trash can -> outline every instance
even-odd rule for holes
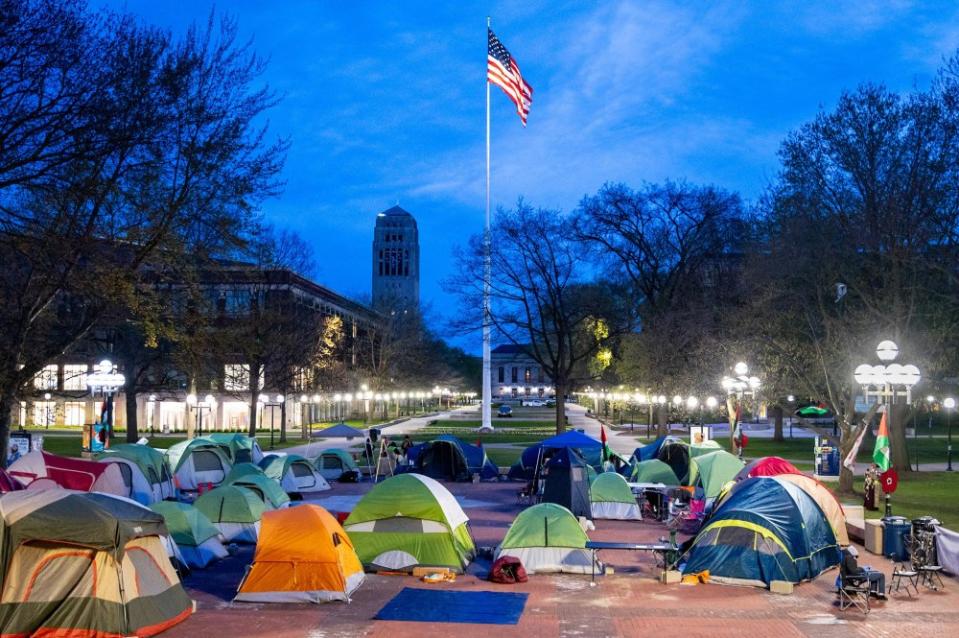
[[[896,562],[904,562],[909,559],[909,554],[907,549],[906,538],[911,532],[911,522],[904,517],[898,516],[891,516],[882,519],[883,525],[883,555]]]

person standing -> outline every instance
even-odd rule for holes
[[[878,509],[876,502],[876,487],[878,483],[877,470],[877,466],[874,464],[865,471],[864,486],[864,509],[870,511],[874,511]]]

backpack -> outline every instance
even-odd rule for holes
[[[527,573],[521,562],[518,558],[511,556],[502,556],[492,564],[489,579],[490,581],[503,584],[508,584],[523,583],[528,581]]]

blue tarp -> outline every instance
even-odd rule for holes
[[[484,591],[467,592],[407,587],[389,601],[374,617],[379,620],[408,621],[430,623],[465,623],[511,625],[517,624],[523,612],[528,594],[522,593],[504,593]]]
[[[803,490],[791,482],[774,477],[755,477],[739,483],[731,494],[716,509],[707,520],[689,550],[684,573],[697,573],[708,570],[714,578],[768,585],[773,580],[783,580],[796,583],[813,578],[826,569],[839,563],[840,552],[832,527],[816,502]]]
[[[601,450],[602,446],[601,442],[579,431],[569,431],[542,441],[525,449],[522,454],[521,461],[526,468],[535,466],[540,450],[558,449],[567,447],[577,449],[583,452],[590,449]]]
[[[313,432],[311,437],[318,438],[365,438],[367,433],[352,427],[344,423],[340,423],[319,431]]]

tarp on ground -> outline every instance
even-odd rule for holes
[[[839,564],[840,558],[839,546],[831,525],[816,501],[797,485],[777,478],[757,477],[740,482],[725,500],[719,504],[695,538],[685,557],[684,573],[693,574],[709,571],[711,580],[722,583],[767,587],[774,579],[796,583],[814,578],[826,569]]]
[[[399,551],[411,555],[421,566],[444,566],[462,573],[475,554],[474,542],[467,526],[468,518],[452,494],[436,480],[418,474],[408,473],[394,476],[374,486],[357,504],[344,524],[362,563],[370,569],[380,555]]]
[[[482,479],[496,479],[500,473],[498,467],[490,461],[484,447],[470,444],[452,435],[441,435],[430,441],[413,446],[408,452],[407,462],[413,472],[439,479],[458,481],[469,481],[475,473]]]
[[[264,513],[260,538],[256,548],[253,563],[240,584],[235,600],[248,602],[281,603],[347,601],[364,580],[363,567],[354,549],[350,538],[333,516],[322,507],[312,504],[304,504],[291,508]]]
[[[590,551],[585,549],[588,538],[576,517],[567,509],[555,503],[540,503],[522,511],[514,520],[502,541],[495,551],[494,561],[503,556],[512,556],[519,559],[528,573],[590,573],[592,569],[592,556]]]
[[[639,483],[661,483],[667,486],[677,486],[681,483],[673,471],[671,467],[662,461],[654,458],[649,460],[634,463],[630,477],[630,482]]]
[[[640,520],[642,516],[635,497],[629,487],[624,477],[614,472],[605,472],[599,474],[592,480],[590,488],[591,509],[593,518],[600,519],[625,520]]]

